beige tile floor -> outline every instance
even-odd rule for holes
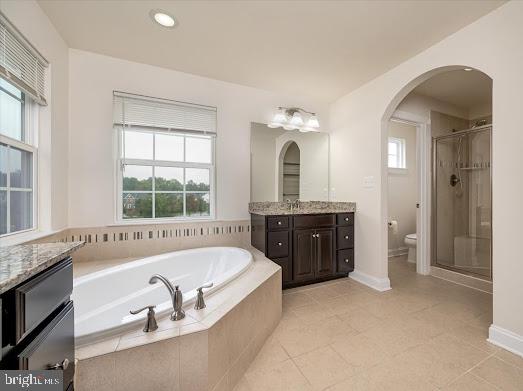
[[[390,276],[393,290],[379,293],[348,279],[284,291],[282,320],[236,387],[234,391],[294,391],[325,390],[334,391],[357,390],[469,390],[473,391],[502,390],[523,390],[523,359],[486,342],[488,328],[492,320],[492,295],[427,276],[416,275],[413,265],[407,263],[403,256],[390,259]]]

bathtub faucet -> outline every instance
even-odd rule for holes
[[[170,319],[173,321],[181,320],[185,317],[185,313],[182,308],[183,304],[183,297],[182,293],[179,289],[179,286],[177,285],[173,287],[172,283],[165,277],[159,274],[155,274],[150,278],[149,283],[154,284],[160,281],[165,285],[169,292],[171,298],[173,309]]]

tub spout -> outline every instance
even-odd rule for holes
[[[160,281],[165,285],[169,292],[171,298],[173,310],[170,317],[171,320],[175,321],[183,319],[185,317],[185,313],[182,308],[183,304],[183,297],[182,293],[179,289],[179,285],[173,286],[172,284],[167,278],[159,274],[155,274],[150,278],[149,283],[154,284]]]

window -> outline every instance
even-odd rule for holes
[[[143,99],[127,95],[123,96],[115,95],[115,124],[119,137],[119,188],[117,220],[127,221],[141,219],[193,219],[212,218],[214,214],[214,133],[198,130],[186,123],[183,129],[165,126],[168,122],[175,121],[177,116],[182,116],[185,121],[190,120],[192,114],[198,115],[193,106],[179,105],[175,102]],[[201,120],[201,114],[208,114],[209,109],[204,107],[195,120],[207,127]],[[176,107],[170,113],[168,105]],[[215,108],[210,114],[216,116]],[[215,130],[211,123],[210,130]],[[188,106],[192,111],[185,110]]]
[[[35,211],[36,199],[34,190],[36,166],[36,149],[32,144],[32,139],[30,129],[30,111],[33,106],[32,100],[21,91],[0,77],[0,236],[26,231],[35,228]]]
[[[389,137],[388,142],[388,167],[393,168],[406,169],[406,140],[401,138]]]

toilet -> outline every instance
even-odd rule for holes
[[[416,233],[412,233],[414,234],[409,234],[405,236],[405,240],[404,241],[408,248],[408,256],[407,261],[411,263],[416,263],[416,250],[417,238]]]

